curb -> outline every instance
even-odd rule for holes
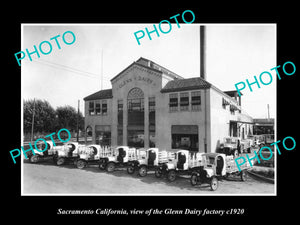
[[[263,176],[253,172],[248,171],[246,172],[253,176],[265,181],[266,182],[274,184],[274,179],[265,177],[266,176]]]

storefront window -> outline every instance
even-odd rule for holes
[[[103,146],[110,146],[111,144],[111,127],[108,125],[96,125],[95,128],[95,143],[100,145]]]
[[[96,132],[96,144],[98,144],[102,146],[110,146],[111,144],[111,132]]]
[[[134,130],[128,130],[128,146],[133,147],[139,148],[143,148],[144,146],[144,130],[132,129]]]
[[[196,125],[174,125],[171,127],[172,143],[172,149],[184,149],[192,151],[198,151],[199,147],[198,130],[198,126]]]

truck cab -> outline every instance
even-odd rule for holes
[[[167,179],[171,182],[175,180],[177,175],[177,173],[188,172],[189,170],[189,166],[190,152],[187,150],[179,150],[175,153],[175,157],[169,160],[169,162],[165,163],[166,164],[160,166],[158,171],[155,172],[158,174],[165,174],[167,175]]]
[[[215,191],[217,189],[218,185],[218,181],[217,177],[221,177],[226,175],[226,156],[225,154],[213,153],[205,153],[201,155],[202,157],[202,164],[197,170],[193,171],[191,176],[190,181],[193,186],[199,183],[209,183],[211,188],[211,190]]]
[[[227,155],[234,155],[232,156],[236,157],[241,153],[240,138],[236,137],[225,137],[223,140],[223,142],[220,147],[220,153],[223,153]]]

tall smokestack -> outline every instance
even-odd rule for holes
[[[206,63],[206,37],[205,30],[206,30],[205,26],[201,25],[200,28],[200,77],[204,79],[206,79],[206,69],[205,71]]]

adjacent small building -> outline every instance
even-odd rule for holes
[[[241,98],[236,91],[224,92],[199,76],[186,79],[150,60],[141,57],[111,79],[112,88],[96,92],[84,98],[85,104],[85,125],[86,133],[92,136],[93,143],[104,145],[126,145],[138,148],[158,147],[163,150],[187,149],[191,151],[206,152],[216,152],[225,137],[231,136],[244,138],[253,133],[253,119],[245,113],[241,107]]]
[[[274,118],[253,118],[254,126],[253,130],[255,135],[268,134],[274,134]]]

